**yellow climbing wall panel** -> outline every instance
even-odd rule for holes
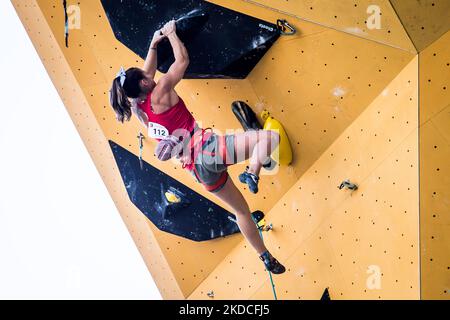
[[[409,36],[419,52],[423,50],[429,45],[435,41],[450,29],[450,1],[446,0],[416,0],[412,1],[398,0],[390,0]]]
[[[267,244],[276,257],[285,263],[288,272],[279,276],[274,276],[278,297],[282,299],[319,299],[325,287],[330,287],[331,299],[419,299],[418,176],[418,58],[414,59],[336,140],[272,209],[267,215],[267,221],[274,224],[274,230],[264,233]],[[272,299],[271,286],[260,262],[252,258],[254,251],[243,241],[224,260],[189,298],[196,299],[205,298],[205,293],[213,289],[216,299],[233,298]],[[354,193],[336,189],[340,182],[347,178],[361,186]],[[379,275],[379,285],[372,286],[370,280]],[[251,279],[247,283],[240,279]]]
[[[210,2],[271,22],[283,17],[300,31],[294,36],[281,36],[245,80],[183,80],[176,89],[202,127],[213,127],[219,134],[241,126],[230,110],[232,101],[244,100],[258,113],[265,108],[286,127],[294,152],[294,160],[291,166],[279,168],[278,174],[262,176],[259,195],[254,195],[237,183],[253,210],[263,210],[276,229],[264,234],[269,248],[289,268],[285,275],[275,277],[279,297],[286,299],[317,299],[328,286],[333,299],[363,299],[420,298],[448,298],[449,277],[448,160],[449,81],[448,76],[450,34],[446,34],[417,57],[412,43],[388,0],[325,1],[319,0],[274,2],[265,0],[211,0]],[[163,297],[169,299],[197,298],[207,299],[206,292],[213,290],[217,298],[272,298],[271,288],[261,262],[240,235],[199,243],[161,232],[130,202],[107,141],[112,140],[138,155],[137,134],[145,130],[135,118],[123,125],[117,123],[108,98],[110,84],[120,67],[141,66],[144,61],[115,39],[100,2],[91,0],[67,1],[81,9],[81,29],[70,30],[69,49],[64,46],[64,11],[60,0],[12,0],[14,5],[137,246]],[[154,142],[147,139],[144,143],[143,159],[209,199],[219,203],[174,162],[160,163],[153,156]],[[419,49],[435,39],[428,30],[445,30],[443,17],[430,21],[435,14],[425,13],[418,18],[427,32],[412,36]],[[382,29],[368,30],[365,24],[369,4],[379,5],[382,13]],[[346,177],[361,186],[353,193],[336,188]],[[419,6],[394,6],[405,24],[405,12],[412,12]],[[243,163],[230,168],[230,175],[235,178],[245,168]],[[420,232],[422,243],[419,249],[419,150],[420,154]],[[418,78],[420,78],[420,129],[419,124]],[[419,261],[422,265],[421,284],[419,278]]]
[[[275,176],[264,176],[256,198],[248,191],[244,191],[252,209],[268,210],[302,175],[343,131],[371,102],[415,55],[373,42],[365,42],[347,34],[295,19],[244,1],[210,1],[228,8],[266,20],[275,22],[279,18],[289,19],[289,23],[301,31],[294,36],[280,38],[255,68],[248,77],[256,99],[250,104],[257,114],[266,109],[282,123],[288,134],[293,148],[294,158],[292,165],[287,167],[281,167]],[[229,169],[235,178],[243,169],[242,164]],[[236,128],[240,125],[233,119],[231,123]],[[347,51],[350,46],[352,51]]]
[[[420,67],[420,95],[421,99],[420,110],[420,211],[421,251],[422,285],[422,298],[427,299],[450,299],[450,189],[450,174],[449,170],[450,146],[450,32],[448,32],[419,55]]]
[[[282,1],[264,0],[241,0],[267,7],[281,13],[285,13],[290,16],[300,18],[301,20],[310,21],[323,26],[345,32],[363,38],[379,42],[398,48],[412,52],[416,52],[414,46],[409,38],[393,8],[389,0],[341,0],[337,1],[323,0]],[[366,23],[369,21],[370,28]]]

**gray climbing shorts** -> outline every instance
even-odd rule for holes
[[[227,167],[236,163],[235,148],[235,135],[229,135],[221,136],[214,134],[203,144],[203,152],[197,155],[195,163],[196,170],[199,176],[198,179],[194,171],[191,171],[196,180],[204,185],[208,188],[214,189],[209,192],[216,192],[222,189],[228,179]],[[222,159],[222,154],[220,150],[225,147],[226,151],[222,150],[222,152],[226,152],[226,159]]]

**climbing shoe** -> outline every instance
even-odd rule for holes
[[[273,273],[274,274],[281,274],[285,272],[285,267],[280,263],[267,251],[260,256],[260,258],[264,263],[267,271],[269,271]]]
[[[256,194],[258,191],[258,185],[259,177],[252,173],[248,172],[249,167],[247,165],[245,172],[239,175],[239,179],[241,183],[244,183],[248,185],[249,189],[251,192]]]

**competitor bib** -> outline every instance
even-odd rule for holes
[[[168,136],[169,135],[169,131],[163,126],[157,123],[151,122],[149,122],[148,125],[148,135],[152,138],[158,139],[162,139]]]

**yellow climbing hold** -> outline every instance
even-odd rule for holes
[[[170,191],[167,191],[165,194],[167,200],[171,203],[179,203],[181,200],[177,195]]]
[[[271,116],[267,110],[263,110],[260,115],[264,123],[263,130],[271,130],[279,133],[280,137],[280,143],[278,147],[274,151],[272,154],[272,158],[281,165],[290,165],[292,161],[292,149],[286,132],[280,122]]]

